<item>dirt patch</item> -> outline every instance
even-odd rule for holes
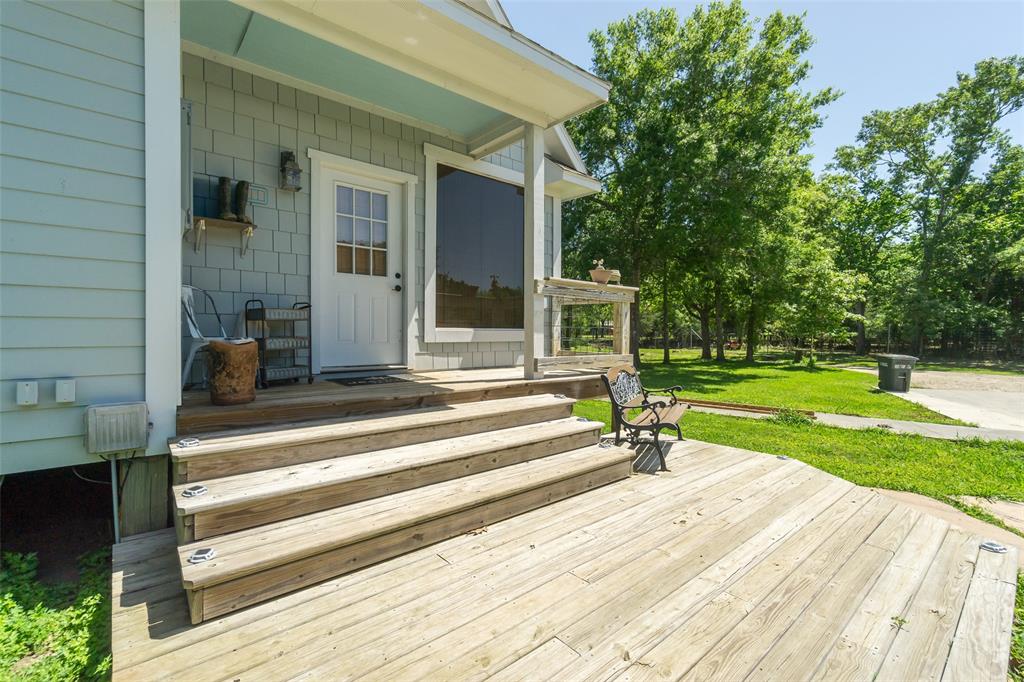
[[[1017,392],[1024,392],[1024,376],[986,374],[962,372],[920,371],[915,370],[912,375],[911,387],[917,389],[944,389]]]
[[[911,388],[918,389],[942,389],[1017,392],[1024,392],[1024,375],[1019,376],[948,371],[914,370],[912,374]],[[840,368],[863,373],[877,375],[877,369],[865,367],[852,367],[848,366]]]
[[[960,498],[963,503],[981,508],[1000,519],[1009,526],[1010,526],[1024,533],[1024,503],[1001,500],[991,500],[979,497],[964,496]]]
[[[923,495],[902,491],[895,491],[883,489],[874,489],[878,492],[921,511],[944,520],[970,533],[978,535],[987,540],[994,540],[1005,545],[1012,545],[1018,548],[1018,566],[1024,569],[1024,538],[1011,532],[967,515],[954,507]]]

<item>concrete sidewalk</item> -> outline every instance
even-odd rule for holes
[[[984,440],[1011,440],[1024,441],[1024,430],[969,427],[902,420],[862,417],[819,412],[815,414],[816,422],[832,426],[855,429],[882,428],[896,433],[913,434],[934,438],[952,440],[978,438]],[[769,418],[775,415],[741,410],[691,406],[694,411],[757,419]]]
[[[899,397],[921,405],[941,414],[963,421],[977,424],[981,427],[999,430],[1024,430],[1024,392],[963,390],[959,389],[920,389],[912,387],[908,393],[891,393]]]

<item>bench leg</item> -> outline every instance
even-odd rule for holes
[[[658,453],[661,466],[661,471],[669,471],[664,453],[663,448],[659,440],[660,429],[655,429],[653,432],[653,444]]]

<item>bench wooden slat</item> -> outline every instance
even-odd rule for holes
[[[628,423],[639,426],[653,424],[659,421],[663,423],[675,423],[679,421],[688,409],[687,405],[683,403],[678,403],[674,405],[658,408],[658,413],[650,409],[646,409],[638,415],[628,420]]]

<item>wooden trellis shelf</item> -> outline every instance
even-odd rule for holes
[[[538,371],[549,370],[611,367],[632,362],[632,356],[628,353],[630,330],[630,304],[634,301],[638,288],[620,285],[600,284],[594,282],[549,277],[535,280],[535,293],[552,298],[552,318],[559,319],[562,305],[613,304],[613,352],[609,354],[571,354],[561,351],[559,334],[552,331],[552,356],[534,358],[534,369]]]

